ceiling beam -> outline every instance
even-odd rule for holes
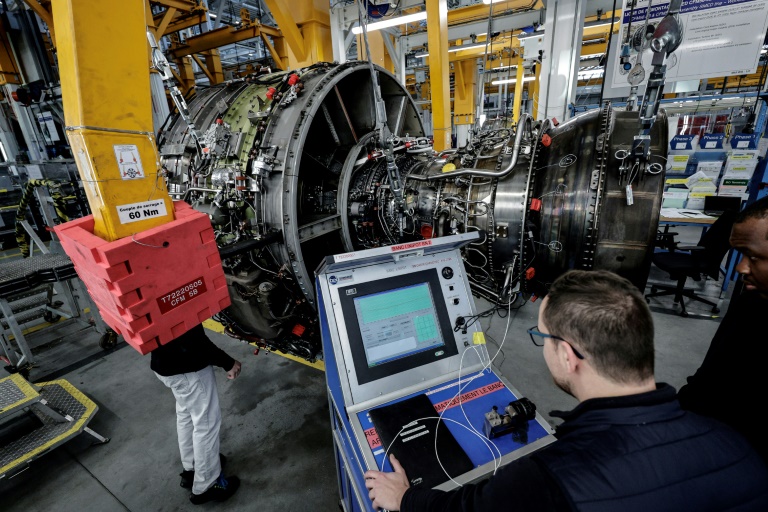
[[[170,49],[169,54],[174,61],[184,56],[191,55],[249,39],[261,37],[265,35],[272,37],[283,37],[279,29],[256,23],[249,26],[239,28],[227,26],[221,27],[197,36],[187,38],[186,42]]]

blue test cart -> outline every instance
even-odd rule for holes
[[[474,468],[463,474],[446,476],[444,482],[434,488],[445,490],[487,478],[495,469],[554,441],[552,428],[538,413],[513,432],[483,440],[486,415],[495,406],[500,413],[511,403],[524,397],[494,370],[478,322],[465,330],[460,327],[461,319],[477,314],[461,254],[461,247],[479,239],[477,232],[348,253],[327,257],[316,272],[316,284],[341,506],[347,512],[373,510],[362,475],[369,469],[392,470],[385,456],[389,448],[383,445],[370,418],[369,411],[420,395],[426,395],[445,425],[471,461]]]

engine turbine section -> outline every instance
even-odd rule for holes
[[[341,172],[350,152],[362,140],[373,140],[376,122],[370,67],[363,63],[333,64],[321,63],[292,72],[266,73],[202,90],[189,104],[189,125],[182,116],[172,117],[159,139],[162,166],[169,174],[169,190],[173,197],[183,199],[210,216],[221,255],[233,304],[217,316],[229,335],[313,361],[321,354],[312,272],[325,256],[345,251],[341,211],[339,207]],[[388,72],[379,69],[379,79],[390,131],[398,138],[424,137],[419,115],[406,90]]]
[[[600,109],[581,115],[555,127],[548,122],[534,123],[525,115],[514,129],[495,129],[479,133],[468,146],[419,161],[406,154],[397,161],[405,182],[406,208],[401,221],[404,235],[398,239],[398,220],[393,214],[393,201],[388,192],[381,159],[344,169],[349,186],[345,208],[348,212],[346,251],[351,251],[404,241],[477,231],[483,236],[465,249],[464,256],[474,291],[493,301],[508,302],[520,291],[544,296],[551,281],[569,269],[604,269],[619,273],[643,290],[649,271],[660,209],[667,135],[666,118],[660,113],[651,134],[651,162],[630,166],[630,147],[638,129],[638,113],[613,110],[608,103]]]
[[[481,239],[465,248],[464,257],[474,292],[500,304],[509,304],[521,294],[545,294],[549,283],[569,268],[608,269],[623,275],[642,288],[647,279],[660,207],[666,154],[667,124],[662,112],[650,132],[650,161],[633,164],[629,154],[638,128],[638,113],[614,110],[609,104],[556,126],[523,116],[515,126],[481,130],[466,147],[435,153],[424,134],[416,107],[405,89],[386,71],[376,67],[391,138],[384,142],[376,125],[375,97],[368,62],[322,63],[292,72],[268,73],[201,90],[189,105],[189,115],[173,117],[159,139],[162,163],[168,173],[170,193],[210,215],[223,263],[233,304],[216,317],[231,336],[313,361],[321,355],[312,272],[328,255],[473,231],[481,232]],[[404,204],[399,206],[390,187],[385,153],[391,148],[402,183]]]

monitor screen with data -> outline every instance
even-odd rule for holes
[[[359,385],[453,355],[458,352],[455,343],[437,271],[431,269],[424,271],[343,287],[339,293]]]

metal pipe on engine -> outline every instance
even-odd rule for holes
[[[505,168],[499,171],[492,171],[484,169],[468,168],[444,173],[422,176],[411,174],[406,178],[418,181],[430,181],[440,179],[452,179],[463,176],[468,175],[479,177],[502,178],[509,174],[514,168],[517,162],[524,130],[525,123],[531,123],[531,116],[527,114],[522,114],[517,126],[515,141],[513,147],[513,152],[511,160]]]

